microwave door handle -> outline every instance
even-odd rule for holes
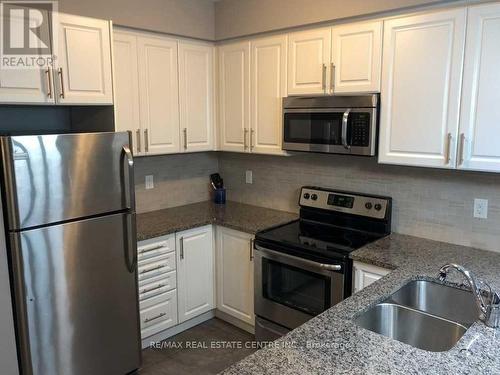
[[[341,133],[342,145],[343,145],[345,149],[350,149],[350,145],[347,142],[347,132],[348,120],[351,109],[349,108],[344,112],[342,122],[342,135]]]

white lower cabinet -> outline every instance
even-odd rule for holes
[[[206,226],[176,233],[177,258],[178,276],[177,284],[178,296],[178,316],[180,324],[201,314],[209,311],[215,308],[214,267],[214,251],[213,230],[212,225]]]
[[[353,275],[354,279],[353,286],[353,292],[358,292],[364,288],[378,280],[392,271],[376,266],[364,263],[354,262],[353,267]]]
[[[177,304],[175,242],[175,235],[169,235],[140,242],[138,245],[138,264],[139,298],[141,329],[141,337],[144,339],[171,327],[175,326],[178,322]]]
[[[222,312],[231,316],[250,325],[254,326],[254,298],[253,275],[253,236],[249,234],[234,230],[222,227],[217,227],[216,232],[217,286],[217,309]]]

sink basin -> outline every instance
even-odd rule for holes
[[[472,293],[459,289],[429,281],[418,280],[410,282],[380,303],[372,307],[367,311],[355,318],[355,323],[364,328],[421,349],[436,352],[447,351],[454,347],[467,330],[479,317]]]

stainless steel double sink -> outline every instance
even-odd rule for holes
[[[430,281],[424,280],[417,280],[410,282],[383,301],[373,306],[365,312],[355,318],[355,323],[366,329],[421,349],[434,352],[450,351],[470,327],[478,319],[479,315],[472,293],[464,290]]]

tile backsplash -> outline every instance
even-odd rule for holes
[[[300,186],[309,185],[392,196],[394,202],[393,215],[393,231],[448,242],[496,251],[500,251],[500,174],[493,174],[381,165],[373,158],[312,154],[300,154],[287,157],[240,154],[232,153],[220,153],[218,157],[219,161],[219,171],[224,179],[227,188],[228,199],[255,205],[296,212]],[[488,219],[473,219],[473,198],[489,199]],[[253,170],[253,184],[245,184],[245,170]]]
[[[150,211],[209,200],[210,198],[209,175],[218,171],[218,155],[212,151],[204,153],[182,154],[135,158],[135,170],[136,204],[138,213]],[[145,175],[154,175],[154,189],[145,190]]]

